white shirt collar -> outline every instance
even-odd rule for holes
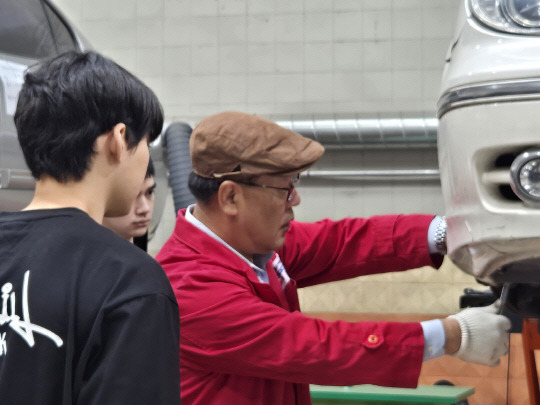
[[[266,270],[266,263],[273,257],[274,251],[264,255],[254,255],[253,258],[254,262],[249,261],[242,255],[217,235],[204,224],[193,216],[192,212],[195,206],[195,203],[187,207],[185,215],[185,219],[190,223],[229,249],[249,265],[255,272],[259,280],[259,281],[268,283],[268,276]]]

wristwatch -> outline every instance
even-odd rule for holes
[[[439,222],[436,229],[434,239],[436,248],[442,255],[446,255],[447,253],[446,237],[447,233],[447,225],[446,218],[443,216]]]

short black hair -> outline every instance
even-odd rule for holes
[[[199,175],[192,171],[188,178],[188,186],[191,192],[199,203],[205,204],[209,204],[213,196],[217,194],[221,183],[219,180],[215,179],[206,178]]]
[[[111,130],[117,123],[124,123],[126,127],[126,140],[129,148],[135,147],[146,135],[151,143],[161,132],[163,121],[163,110],[155,94],[137,78],[111,60],[93,51],[87,52],[69,51],[31,67],[25,74],[25,80],[20,93],[14,118],[19,140],[26,162],[34,177],[38,179],[44,174],[50,175],[58,181],[81,180],[88,169],[94,153],[94,145],[97,138]]]
[[[145,177],[145,179],[150,177],[154,177],[155,175],[155,170],[152,159],[150,157],[149,160],[148,165]]]

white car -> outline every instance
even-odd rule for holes
[[[522,284],[540,293],[540,178],[540,0],[462,0],[455,36],[447,55],[438,105],[439,126],[438,131],[439,164],[448,225],[448,254],[456,265],[482,282],[497,288],[505,284]]]

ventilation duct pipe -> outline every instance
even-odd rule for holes
[[[421,148],[436,148],[438,120],[434,118],[405,118],[371,118],[349,119],[322,119],[290,120],[276,121],[277,124],[321,143],[327,148],[371,147],[398,148],[408,147]]]
[[[188,177],[192,170],[189,148],[189,140],[192,130],[188,124],[180,122],[175,122],[168,126],[164,134],[164,141],[166,148],[169,172],[169,180],[172,191],[175,210],[175,213],[191,204],[196,202],[188,187]]]
[[[329,149],[360,148],[381,148],[385,149],[422,148],[436,150],[438,121],[436,118],[414,117],[401,117],[393,118],[371,117],[369,118],[341,119],[312,119],[275,121],[279,125],[317,141]],[[437,181],[441,178],[437,167],[428,169],[420,168],[416,169],[362,170],[318,170],[310,169],[302,174],[303,178],[326,179],[347,179],[363,181]]]
[[[334,179],[347,179],[367,181],[438,181],[440,178],[439,169],[400,169],[378,170],[332,170],[328,171],[324,170],[313,170],[309,169],[301,174],[301,178]]]

